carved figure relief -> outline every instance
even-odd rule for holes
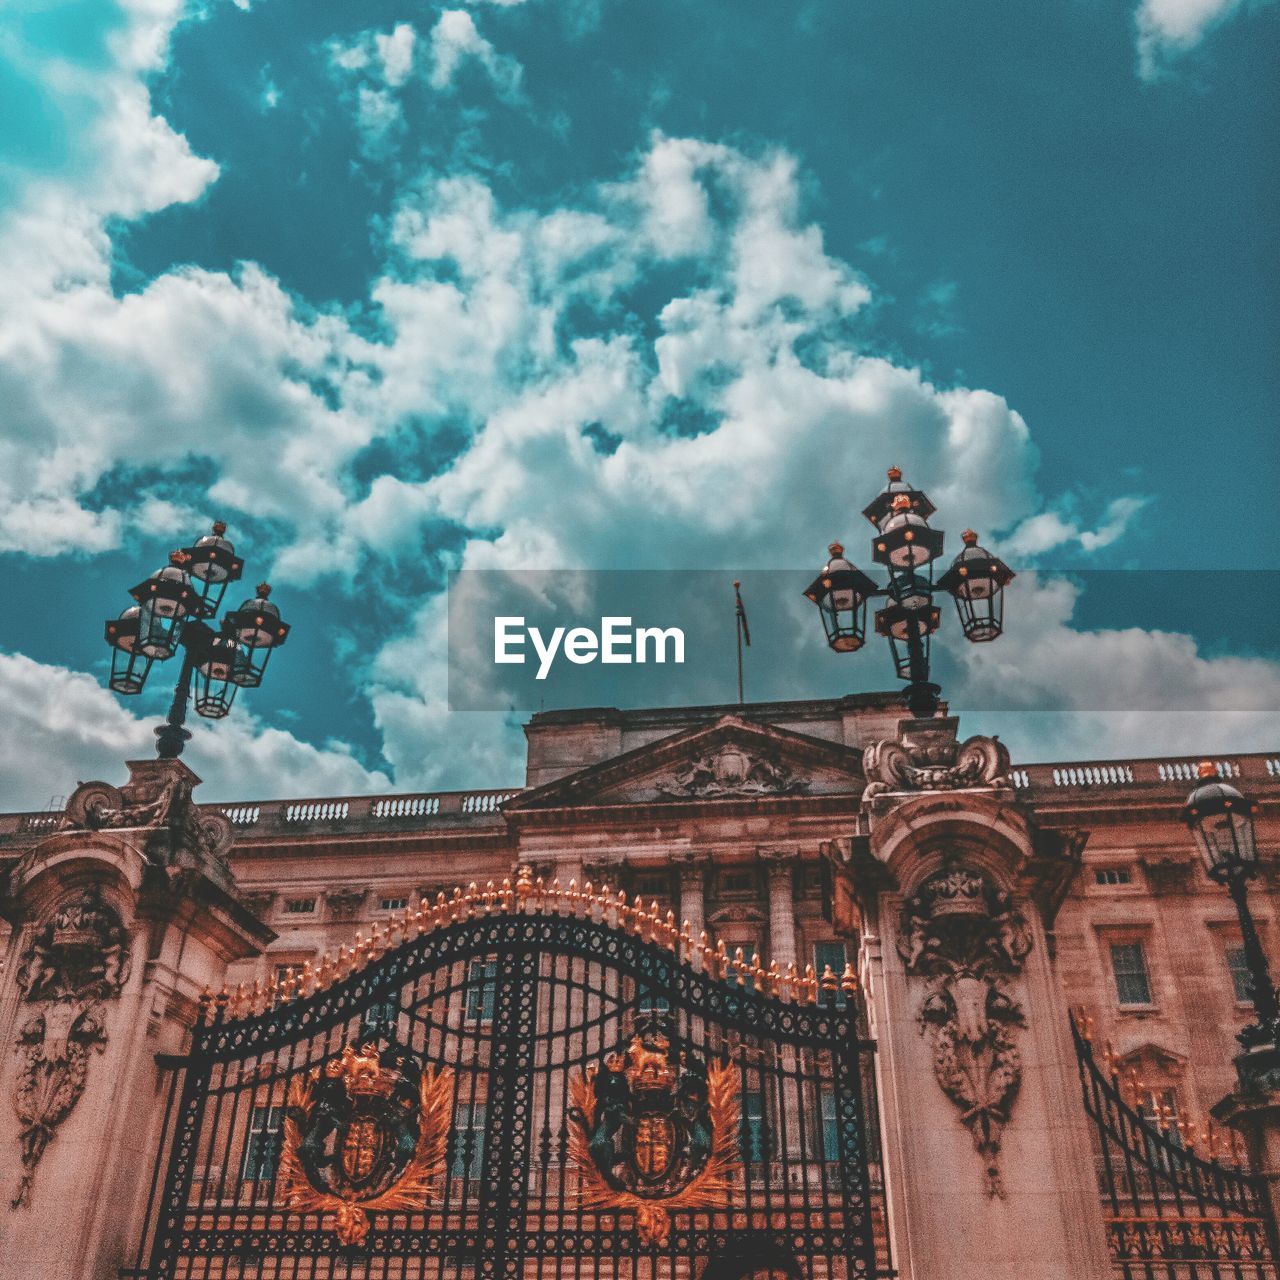
[[[671,775],[656,782],[655,786],[660,794],[684,798],[710,798],[775,794],[791,794],[805,790],[808,784],[805,780],[796,778],[785,764],[748,751],[730,743],[716,751],[705,753]]]
[[[988,1195],[1003,1195],[999,1167],[1000,1143],[1022,1078],[1016,1031],[1024,1022],[1023,1012],[1006,988],[1003,979],[1019,971],[1030,948],[1030,933],[1008,894],[975,870],[953,865],[930,877],[904,905],[898,947],[909,973],[928,979],[928,986],[919,1014],[921,1031],[932,1038],[934,1073],[941,1088],[957,1107],[983,1162],[983,1174]]]
[[[901,740],[888,739],[869,745],[864,752],[864,769],[868,782],[863,796],[868,799],[885,791],[951,790],[1007,785],[1011,765],[1007,748],[994,737],[974,736],[959,744],[954,733],[944,720],[939,729],[917,730],[904,736]]]
[[[11,1203],[14,1208],[29,1201],[35,1171],[47,1147],[84,1092],[91,1049],[102,1050],[106,1042],[104,1002],[117,996],[128,976],[130,959],[127,935],[113,909],[104,902],[98,886],[77,891],[58,904],[48,921],[38,929],[20,958],[17,980],[24,1001],[38,1006],[20,1026],[15,1047],[23,1058],[18,1074],[14,1102],[20,1125],[22,1175]]]
[[[634,1212],[640,1241],[661,1245],[669,1236],[671,1211],[729,1206],[732,1176],[740,1167],[738,1145],[739,1111],[737,1073],[729,1064],[709,1064],[674,1052],[665,1034],[649,1028],[570,1083],[569,1158],[583,1172],[582,1203],[589,1208],[603,1207]]]

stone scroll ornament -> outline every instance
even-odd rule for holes
[[[568,1155],[582,1174],[581,1202],[586,1208],[633,1212],[641,1242],[660,1245],[668,1239],[672,1211],[728,1207],[733,1178],[741,1167],[738,1142],[740,1115],[737,1074],[732,1065],[706,1062],[673,1052],[667,1037],[651,1029],[636,1035],[625,1048],[609,1055],[571,1080]]]
[[[288,1095],[278,1182],[281,1206],[294,1212],[333,1214],[335,1232],[343,1245],[359,1245],[369,1234],[371,1213],[422,1209],[433,1201],[433,1189],[444,1172],[453,1105],[453,1074],[448,1068],[436,1071],[399,1044],[380,1048],[372,1041],[358,1048],[348,1045],[341,1055],[293,1082]]]
[[[91,1050],[103,1051],[106,1041],[104,1002],[117,996],[129,974],[128,938],[119,918],[95,886],[76,891],[57,904],[50,918],[37,930],[20,959],[17,980],[24,1002],[36,1006],[17,1031],[16,1048],[21,1058],[13,1101],[19,1119],[22,1174],[11,1204],[14,1208],[29,1202],[36,1169],[47,1147],[84,1092]]]
[[[930,877],[905,904],[898,946],[908,973],[928,979],[928,988],[919,1014],[921,1031],[932,1039],[934,1072],[941,1088],[956,1106],[982,1160],[986,1190],[990,1196],[1003,1196],[999,1165],[1001,1138],[1021,1082],[1022,1066],[1015,1036],[1024,1022],[1023,1012],[1005,988],[1004,979],[1020,970],[1030,947],[1030,933],[1008,894],[975,870],[953,865]]]

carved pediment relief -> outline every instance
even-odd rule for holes
[[[744,904],[732,904],[719,909],[709,916],[709,922],[713,924],[736,923],[762,923],[767,919],[761,911]]]
[[[509,802],[504,811],[517,820],[526,812],[561,807],[740,800],[771,800],[803,795],[860,795],[864,783],[860,751],[838,744],[727,715],[715,723],[668,737],[526,792]]]
[[[1140,1046],[1116,1057],[1113,1063],[1120,1074],[1127,1077],[1131,1072],[1142,1081],[1177,1081],[1184,1075],[1187,1063],[1185,1056],[1148,1041]]]

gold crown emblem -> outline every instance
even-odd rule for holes
[[[639,1036],[634,1038],[621,1058],[620,1065],[633,1092],[670,1091],[675,1084],[676,1072],[668,1058],[669,1042],[665,1036],[658,1034],[647,1039]]]
[[[345,1047],[341,1058],[332,1060],[325,1069],[330,1076],[343,1078],[348,1097],[388,1097],[394,1089],[397,1077],[395,1072],[384,1070],[381,1066],[377,1048],[369,1043],[358,1052],[350,1046]]]

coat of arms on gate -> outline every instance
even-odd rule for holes
[[[443,1173],[452,1112],[453,1072],[423,1067],[415,1056],[397,1044],[381,1051],[372,1041],[357,1049],[347,1045],[341,1056],[295,1080],[289,1090],[278,1183],[287,1209],[334,1214],[337,1235],[344,1244],[359,1244],[369,1232],[369,1212],[421,1209],[430,1201],[433,1182]]]
[[[666,1035],[645,1029],[624,1047],[570,1081],[569,1156],[583,1174],[581,1197],[584,1206],[634,1212],[639,1238],[648,1243],[662,1243],[668,1237],[672,1211],[726,1207],[730,1203],[731,1179],[740,1168],[738,1131],[740,1120],[737,1075],[731,1065],[705,1062],[673,1051]]]

